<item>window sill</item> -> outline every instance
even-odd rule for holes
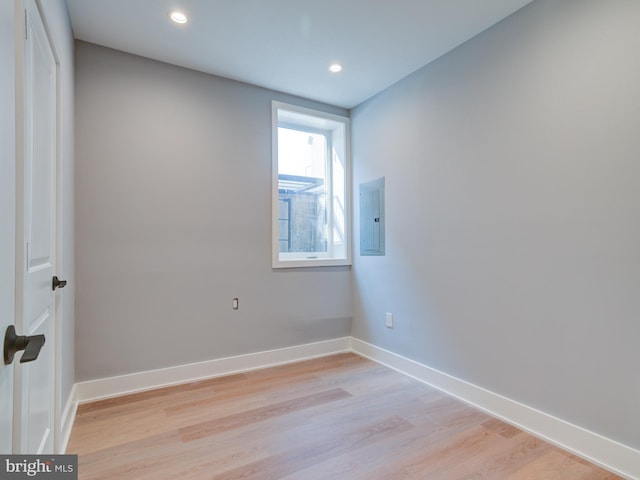
[[[318,267],[349,266],[353,265],[350,259],[318,259],[302,259],[280,260],[274,260],[272,263],[272,268],[277,269],[303,268],[308,267]]]

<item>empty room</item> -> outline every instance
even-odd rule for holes
[[[640,2],[636,0],[139,0],[0,0],[0,323],[5,357],[0,369],[0,478],[37,478],[51,471],[70,479],[436,479],[640,480]]]

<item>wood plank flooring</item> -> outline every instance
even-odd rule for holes
[[[412,379],[354,354],[348,353],[85,404],[79,407],[67,452],[79,454],[79,479],[200,479],[318,480],[399,479],[476,480],[485,479],[604,480],[620,478]]]

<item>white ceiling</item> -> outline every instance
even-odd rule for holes
[[[75,38],[162,61],[347,108],[355,106],[486,29],[533,0],[67,0]],[[189,16],[188,24],[178,25],[168,20],[168,11],[177,7]],[[327,68],[333,62],[343,63],[344,71],[332,75]]]

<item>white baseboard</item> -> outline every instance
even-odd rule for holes
[[[590,431],[515,401],[401,356],[355,338],[351,338],[352,350],[356,353],[400,372],[445,392],[489,414],[588,460],[630,480],[640,480],[640,451],[634,449]]]
[[[607,469],[629,480],[640,480],[640,451],[500,395],[394,353],[352,337],[344,337],[338,339],[190,364],[78,383],[73,388],[62,416],[61,425],[61,448],[66,450],[78,404],[108,398],[226,375],[260,369],[350,351],[382,364],[445,392],[475,407]]]
[[[78,388],[74,385],[69,395],[64,409],[61,416],[59,444],[57,448],[59,454],[64,454],[66,451],[72,429],[75,419],[78,406],[77,397],[76,393]]]
[[[196,363],[125,375],[77,383],[75,402],[82,403],[168,386],[181,384],[210,378],[253,370],[330,355],[337,353],[350,351],[351,336],[308,344],[261,352],[218,359]]]

